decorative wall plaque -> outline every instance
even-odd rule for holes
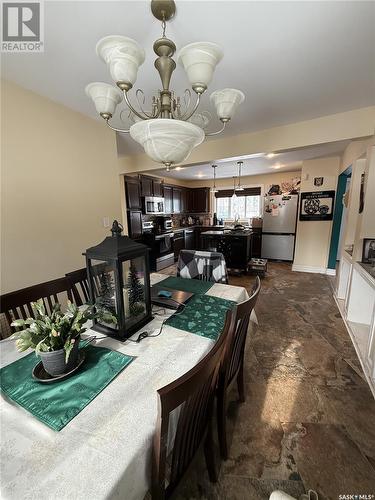
[[[300,215],[298,220],[302,221],[318,221],[333,220],[333,213],[335,192],[333,189],[328,191],[307,192],[301,193]]]

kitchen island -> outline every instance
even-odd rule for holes
[[[210,230],[208,231],[201,232],[202,248],[211,251],[217,251],[223,253],[228,268],[243,270],[245,273],[247,270],[249,261],[252,257],[252,251],[253,231],[251,230],[238,231],[228,230]]]

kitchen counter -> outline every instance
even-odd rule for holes
[[[211,237],[209,236],[216,237],[248,237],[252,235],[253,231],[251,230],[239,231],[223,230],[219,231],[213,230],[209,230],[211,231],[207,231],[201,232],[201,236],[204,237]]]

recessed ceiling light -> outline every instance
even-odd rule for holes
[[[280,169],[282,166],[283,165],[277,164],[276,164],[271,167],[274,169]]]
[[[200,172],[201,173],[196,174],[196,177],[201,178],[205,176],[205,174],[204,174]]]
[[[276,154],[272,152],[267,154],[266,153],[266,157],[270,159],[274,157],[275,155],[276,157]]]
[[[179,171],[183,169],[183,168],[179,166],[174,169],[178,171]]]

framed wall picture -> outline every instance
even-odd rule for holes
[[[362,263],[370,263],[374,265],[375,263],[375,238],[371,239],[364,239],[363,244],[362,259]]]
[[[328,221],[333,219],[333,215],[335,191],[333,189],[328,191],[306,192],[301,193],[300,212],[299,221]]]

